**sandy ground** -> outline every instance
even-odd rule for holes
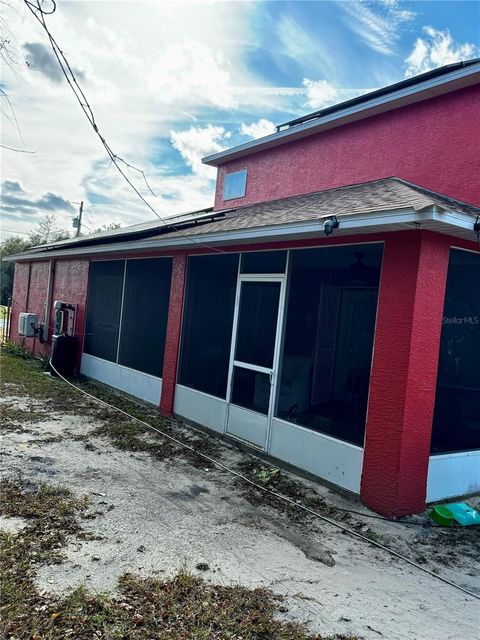
[[[210,569],[201,573],[208,580],[222,584],[239,583],[249,586],[267,586],[289,598],[287,616],[309,622],[310,630],[324,634],[353,633],[368,640],[384,637],[390,640],[473,640],[479,637],[480,609],[476,600],[395,558],[319,521],[296,522],[264,504],[252,505],[230,475],[212,467],[197,468],[184,459],[157,460],[144,453],[121,452],[102,439],[91,437],[88,445],[72,438],[90,432],[98,423],[84,416],[56,415],[56,419],[19,424],[18,429],[2,432],[0,468],[3,477],[19,474],[33,485],[43,482],[65,485],[80,495],[90,495],[92,506],[85,527],[97,536],[96,540],[70,542],[64,564],[43,567],[37,579],[41,588],[58,592],[83,584],[97,591],[113,590],[118,576],[127,571],[143,575],[168,575],[183,566],[196,573],[198,563],[206,563]],[[454,552],[440,541],[452,531],[364,519],[364,524],[384,542],[395,540],[397,549],[418,545],[426,557],[427,565],[466,588],[480,592],[480,564],[457,547]],[[369,512],[354,499],[342,496],[328,488],[305,480],[301,481],[335,505]],[[222,462],[236,465],[244,455],[231,446],[222,446]],[[14,388],[3,401],[26,409],[31,402]],[[1,518],[0,526],[15,529],[23,525],[20,519]],[[428,544],[433,531],[437,544]],[[450,555],[449,568],[443,566]]]

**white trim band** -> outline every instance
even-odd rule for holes
[[[81,364],[81,373],[87,376],[153,404],[159,406],[160,402],[162,385],[162,379],[97,357],[83,352]]]

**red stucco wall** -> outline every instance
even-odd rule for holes
[[[361,490],[362,500],[374,510],[390,517],[422,512],[425,508],[426,486],[438,364],[438,359],[446,281],[451,240],[448,236],[423,231],[392,234],[385,239],[380,285],[367,417]]]
[[[72,259],[70,260],[60,260],[56,261],[54,269],[54,277],[53,282],[50,320],[49,339],[53,332],[55,313],[53,307],[53,301],[58,300],[69,303],[77,304],[77,311],[75,333],[78,340],[78,368],[80,365],[81,356],[83,345],[87,291],[88,285],[89,259]]]
[[[27,303],[29,279],[30,265],[27,261],[22,263],[16,263],[15,267],[13,288],[10,327],[10,339],[17,341],[21,340],[18,335],[18,317],[21,312],[25,312],[27,309]]]
[[[250,204],[393,176],[398,177],[458,199],[480,206],[480,190],[478,180],[480,173],[480,154],[478,144],[480,137],[480,86],[474,86],[334,129],[227,163],[219,167],[215,205],[216,209]],[[246,197],[224,202],[222,198],[224,173],[244,169],[248,170]]]
[[[40,323],[44,321],[45,313],[45,304],[47,296],[47,290],[49,267],[49,261],[39,261],[41,262],[23,263],[17,263],[15,270],[12,311],[11,328],[11,338],[22,343],[24,346],[38,355],[44,353],[44,347],[37,338],[22,338],[18,336],[18,317],[19,313],[24,311],[38,314]]]
[[[45,318],[45,305],[47,297],[47,290],[49,275],[50,264],[49,260],[44,262],[32,262],[31,266],[30,285],[28,295],[27,311],[33,313],[38,313],[40,322],[43,322]]]
[[[25,311],[38,314],[40,323],[45,321],[45,306],[48,295],[48,289],[50,261],[17,263],[15,267],[15,274],[12,307],[11,338],[24,344],[28,349],[33,349],[37,355],[50,352],[54,321],[53,300],[60,300],[77,304],[76,334],[79,341],[79,354],[82,348],[85,317],[85,311],[88,279],[89,259],[77,259],[52,261],[53,275],[50,316],[48,323],[47,343],[41,344],[38,339],[28,338],[21,338],[18,334],[18,314]]]

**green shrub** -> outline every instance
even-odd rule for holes
[[[34,357],[31,352],[23,346],[11,340],[7,340],[1,343],[0,346],[1,351],[10,355],[24,359],[30,359]]]

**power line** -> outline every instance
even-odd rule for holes
[[[4,144],[0,144],[0,147],[5,149],[20,153],[33,154],[37,153],[35,152],[37,151],[26,150],[15,148],[9,146]]]
[[[16,230],[15,231],[10,229],[2,228],[1,227],[0,231],[5,231],[11,233],[23,235],[29,236],[31,234],[27,232],[24,232]]]
[[[185,237],[190,242],[207,248],[219,253],[226,253],[218,248],[196,240],[187,234],[183,233],[180,228],[170,223],[167,219],[163,218],[141,193],[120,165],[120,162],[127,167],[135,170],[142,175],[145,183],[151,194],[155,196],[146,178],[144,171],[127,162],[114,152],[101,132],[96,121],[94,112],[77,79],[74,72],[62,50],[47,26],[45,19],[45,15],[51,15],[56,9],[55,1],[51,0],[53,6],[51,10],[47,12],[42,7],[42,0],[33,1],[23,0],[26,6],[45,31],[50,42],[52,50],[63,74],[75,97],[91,126],[103,145],[111,161],[129,186],[141,200],[164,225],[173,229],[181,236]]]

